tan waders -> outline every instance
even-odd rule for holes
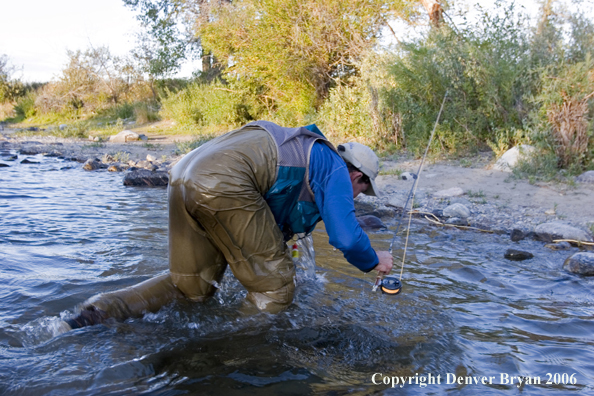
[[[163,275],[122,290],[96,296],[85,302],[86,311],[69,325],[74,328],[101,322],[107,317],[122,319],[157,310],[174,299],[183,296],[195,301],[202,301],[216,292],[215,283],[220,281],[228,263],[234,275],[248,291],[247,299],[260,309],[274,313],[286,308],[293,299],[295,269],[283,236],[263,196],[275,182],[277,169],[277,150],[274,140],[264,129],[254,126],[234,131],[213,140],[188,154],[171,169],[168,191],[169,209],[169,253],[170,275]]]

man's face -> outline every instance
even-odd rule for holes
[[[358,171],[355,171],[350,173],[350,178],[352,183],[353,191],[353,198],[355,198],[361,193],[365,191],[370,187],[370,183],[366,182],[364,182],[361,180],[364,176],[362,172]]]

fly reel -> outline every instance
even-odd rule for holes
[[[381,290],[383,294],[395,295],[399,293],[402,289],[402,284],[400,280],[396,277],[394,276],[388,276],[384,278],[383,278],[381,282]]]

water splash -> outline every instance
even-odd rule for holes
[[[303,280],[316,280],[316,273],[315,252],[313,242],[313,238],[311,234],[306,236],[299,238],[296,243],[299,251],[299,256],[294,259],[295,264]]]

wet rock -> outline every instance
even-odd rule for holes
[[[572,246],[569,242],[562,241],[564,242],[546,244],[544,247],[553,250],[569,250],[573,247]]]
[[[120,172],[124,170],[120,164],[113,164],[115,165],[111,165],[106,169],[110,172]]]
[[[83,164],[83,169],[89,171],[108,168],[107,167],[107,165],[103,163],[98,159],[96,158],[91,158],[93,159],[89,159]]]
[[[123,143],[131,141],[135,141],[139,140],[139,134],[129,130],[125,130],[123,131],[122,131],[116,135],[110,137],[109,139],[111,142],[118,143]]]
[[[455,217],[465,219],[469,217],[471,213],[469,209],[464,205],[459,203],[455,203],[446,207],[443,211],[443,215],[446,217]]]
[[[587,242],[592,241],[592,236],[587,232],[578,228],[559,222],[549,222],[538,225],[535,229],[535,232],[537,236],[537,239],[546,242],[552,242],[557,239],[567,239]]]
[[[588,171],[584,173],[575,178],[576,182],[583,183],[594,183],[594,171]]]
[[[464,191],[459,187],[454,187],[449,189],[441,190],[432,195],[436,198],[448,198],[453,197],[460,196],[464,194]]]
[[[5,161],[14,161],[18,159],[18,155],[9,155],[2,159]]]
[[[510,237],[512,241],[517,242],[522,240],[526,238],[526,235],[522,230],[518,229],[513,229],[511,232],[511,233]]]
[[[409,172],[403,172],[400,176],[401,179],[404,180],[409,180],[409,181],[413,180],[417,178],[417,175],[413,173]]]
[[[155,172],[144,169],[137,169],[126,174],[122,183],[126,186],[147,186],[151,187],[168,186],[168,174],[164,172],[155,171]]]
[[[26,158],[19,163],[24,164],[39,164],[40,162],[29,160],[31,159]]]
[[[50,151],[52,152],[43,153],[43,156],[48,157],[59,157],[63,154],[57,151]]]
[[[4,163],[0,163],[0,168],[5,167],[9,167],[9,165]]]
[[[378,217],[371,215],[366,215],[362,216],[359,216],[356,218],[360,226],[364,229],[375,229],[386,228],[385,224]]]
[[[530,259],[534,257],[532,253],[524,251],[512,249],[509,249],[505,252],[504,256],[506,259],[514,261],[520,261]]]
[[[493,168],[497,170],[507,172],[511,172],[513,167],[515,167],[520,159],[524,159],[528,158],[532,155],[534,151],[534,147],[529,145],[518,145],[505,152],[497,161]]]
[[[566,259],[563,265],[563,269],[569,272],[587,276],[594,276],[594,253],[584,252],[578,252]]]

